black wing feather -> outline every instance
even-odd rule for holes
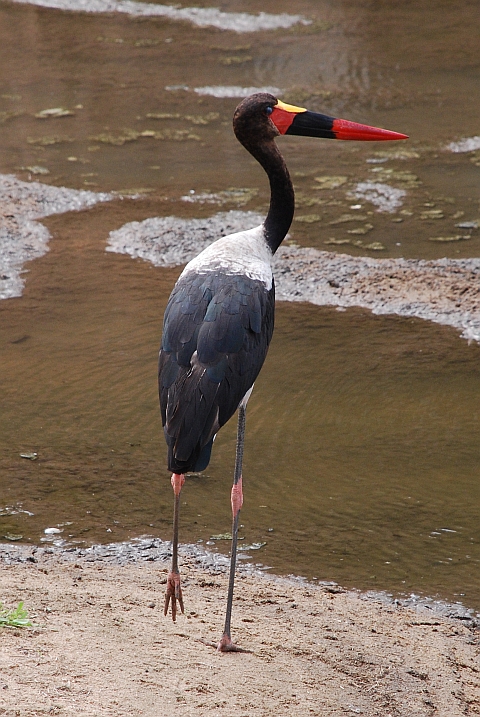
[[[208,465],[213,437],[235,412],[240,402],[255,380],[264,362],[273,331],[274,319],[274,285],[269,291],[263,283],[244,276],[212,273],[197,275],[188,274],[180,278],[171,294],[165,313],[163,335],[159,358],[159,392],[163,426],[168,447],[169,470],[176,473],[203,470]]]

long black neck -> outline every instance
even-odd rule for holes
[[[247,142],[243,145],[257,160],[267,173],[270,184],[271,194],[269,210],[264,224],[267,242],[273,253],[277,250],[287,233],[291,225],[295,207],[293,186],[284,160],[273,139],[258,145]]]

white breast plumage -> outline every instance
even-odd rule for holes
[[[242,275],[255,280],[263,282],[268,290],[271,290],[273,279],[271,265],[272,253],[266,241],[263,224],[257,227],[223,237],[213,243],[187,264],[181,276],[194,272],[200,274],[218,270],[227,275]]]

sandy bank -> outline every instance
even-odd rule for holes
[[[416,715],[451,717],[480,713],[480,696],[478,631],[460,621],[369,599],[333,586],[319,586],[240,571],[234,607],[234,638],[252,653],[221,655],[199,640],[218,640],[222,626],[227,579],[219,566],[201,567],[193,554],[181,557],[186,614],[175,623],[163,617],[162,608],[167,562],[148,559],[119,561],[118,555],[96,560],[93,554],[33,551],[31,546],[2,546],[2,598],[8,605],[23,599],[38,625],[37,629],[2,631],[0,712],[7,716],[48,714],[77,715],[209,715],[266,717],[272,715],[378,715],[382,717]]]

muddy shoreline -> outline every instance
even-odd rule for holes
[[[315,586],[299,580],[272,577],[253,569],[239,569],[234,608],[234,637],[251,653],[220,655],[202,641],[218,641],[221,630],[226,582],[224,558],[208,564],[208,555],[183,547],[182,570],[186,612],[173,623],[162,614],[164,584],[166,580],[168,544],[148,539],[131,544],[100,546],[88,550],[2,546],[2,599],[9,605],[24,599],[36,626],[32,629],[3,630],[1,660],[2,714],[10,717],[48,713],[71,715],[158,715],[218,714],[251,716],[359,714],[398,717],[405,714],[450,717],[479,713],[480,697],[478,628],[466,620],[446,618],[423,607],[414,610],[392,602],[345,591],[334,584]]]
[[[116,543],[95,544],[89,547],[62,546],[48,545],[44,546],[0,543],[0,562],[4,565],[36,564],[51,561],[63,564],[70,564],[82,561],[120,567],[145,563],[157,563],[168,568],[171,558],[171,543],[151,536],[145,536],[133,540]],[[313,583],[300,576],[278,576],[270,574],[265,566],[249,562],[250,555],[239,553],[237,570],[239,574],[253,576],[260,580],[290,582],[294,585],[304,585],[314,589],[319,588],[333,594],[344,593],[352,597],[387,605],[415,610],[421,614],[454,620],[472,629],[480,628],[480,614],[459,602],[453,603],[414,594],[402,597],[394,597],[389,593],[382,591],[363,591],[347,590],[333,581],[318,581]],[[208,551],[201,546],[193,544],[181,544],[178,549],[182,562],[213,575],[227,574],[229,569],[229,557],[221,553]]]

